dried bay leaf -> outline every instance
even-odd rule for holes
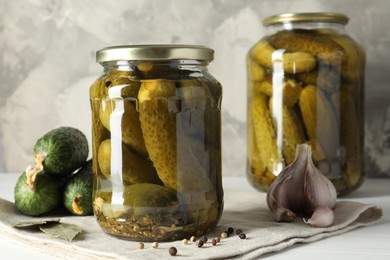
[[[17,228],[27,228],[36,227],[38,228],[39,226],[54,223],[59,223],[60,221],[60,219],[48,219],[46,220],[42,220],[26,221],[18,222],[13,224],[12,227]]]
[[[78,234],[82,232],[81,228],[74,224],[62,223],[51,223],[53,224],[48,224],[40,226],[40,230],[52,237],[59,238],[66,240],[71,242]]]
[[[39,230],[51,237],[63,239],[68,241],[72,241],[78,234],[82,232],[82,229],[78,226],[74,224],[64,223],[60,222],[60,218],[56,219],[36,220],[18,222],[13,224],[12,227],[22,229],[28,229]]]

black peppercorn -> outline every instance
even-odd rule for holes
[[[177,253],[177,248],[175,247],[170,247],[169,249],[169,253],[171,256],[175,256]]]
[[[204,235],[201,239],[205,244],[208,240],[209,239],[205,236]]]
[[[242,229],[237,229],[236,232],[237,235],[239,235],[243,232]]]
[[[211,243],[212,243],[213,246],[216,246],[217,244],[217,240],[216,239],[212,239]]]
[[[197,245],[199,248],[203,246],[204,245],[204,241],[203,240],[199,240]]]
[[[229,227],[227,231],[228,234],[233,234],[234,232],[234,228],[233,227]]]
[[[241,233],[239,236],[240,239],[245,239],[246,238],[246,234],[245,233]]]

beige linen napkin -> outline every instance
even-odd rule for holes
[[[209,241],[229,227],[242,229],[247,235],[247,239],[240,239],[237,235],[233,235],[221,241],[217,246],[213,246],[208,241],[201,249],[191,242],[186,246],[180,241],[161,243],[157,249],[152,248],[152,243],[145,243],[145,250],[138,249],[138,243],[119,239],[106,234],[98,227],[94,217],[81,217],[69,216],[61,217],[61,222],[78,224],[84,231],[71,242],[49,237],[43,233],[12,228],[13,223],[31,220],[31,217],[21,215],[14,207],[13,203],[0,199],[0,231],[2,235],[11,238],[16,242],[62,258],[77,259],[84,259],[89,256],[98,259],[143,259],[170,258],[168,251],[169,247],[174,246],[179,250],[176,258],[211,259],[231,258],[254,259],[266,253],[279,251],[297,243],[307,243],[346,232],[357,227],[369,225],[379,221],[382,215],[382,210],[377,206],[348,201],[338,201],[335,210],[335,224],[328,228],[314,228],[305,224],[301,218],[292,223],[278,223],[274,221],[272,216],[266,205],[264,193],[249,191],[238,191],[228,190],[225,194],[225,209],[218,227],[212,233],[208,234]]]

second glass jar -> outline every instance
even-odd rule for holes
[[[349,21],[345,15],[333,13],[298,13],[272,16],[262,21],[268,32],[249,52],[247,57],[248,71],[248,154],[247,175],[251,184],[261,190],[266,190],[282,169],[294,160],[297,144],[306,143],[311,145],[313,159],[318,168],[333,182],[339,195],[347,194],[360,186],[364,178],[363,168],[364,132],[364,76],[365,54],[363,48],[346,34],[344,26]]]
[[[90,94],[92,110],[94,189],[93,196],[94,213],[100,226],[105,232],[126,239],[141,241],[171,241],[205,234],[217,224],[223,210],[223,193],[221,177],[221,110],[222,86],[208,73],[207,66],[212,59],[214,53],[211,49],[200,46],[178,45],[137,45],[110,47],[97,51],[97,60],[104,68],[104,74],[90,87]]]

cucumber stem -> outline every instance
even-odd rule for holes
[[[80,207],[78,203],[79,203],[82,197],[81,195],[77,195],[74,199],[72,203],[72,209],[77,215],[81,215],[83,214],[83,210],[82,207]]]
[[[36,164],[34,168],[30,165],[28,166],[26,170],[27,184],[31,191],[34,191],[35,189],[35,183],[37,175],[43,171],[43,161],[47,156],[47,154],[45,153],[38,153],[40,154],[35,154],[34,157],[35,164]]]

